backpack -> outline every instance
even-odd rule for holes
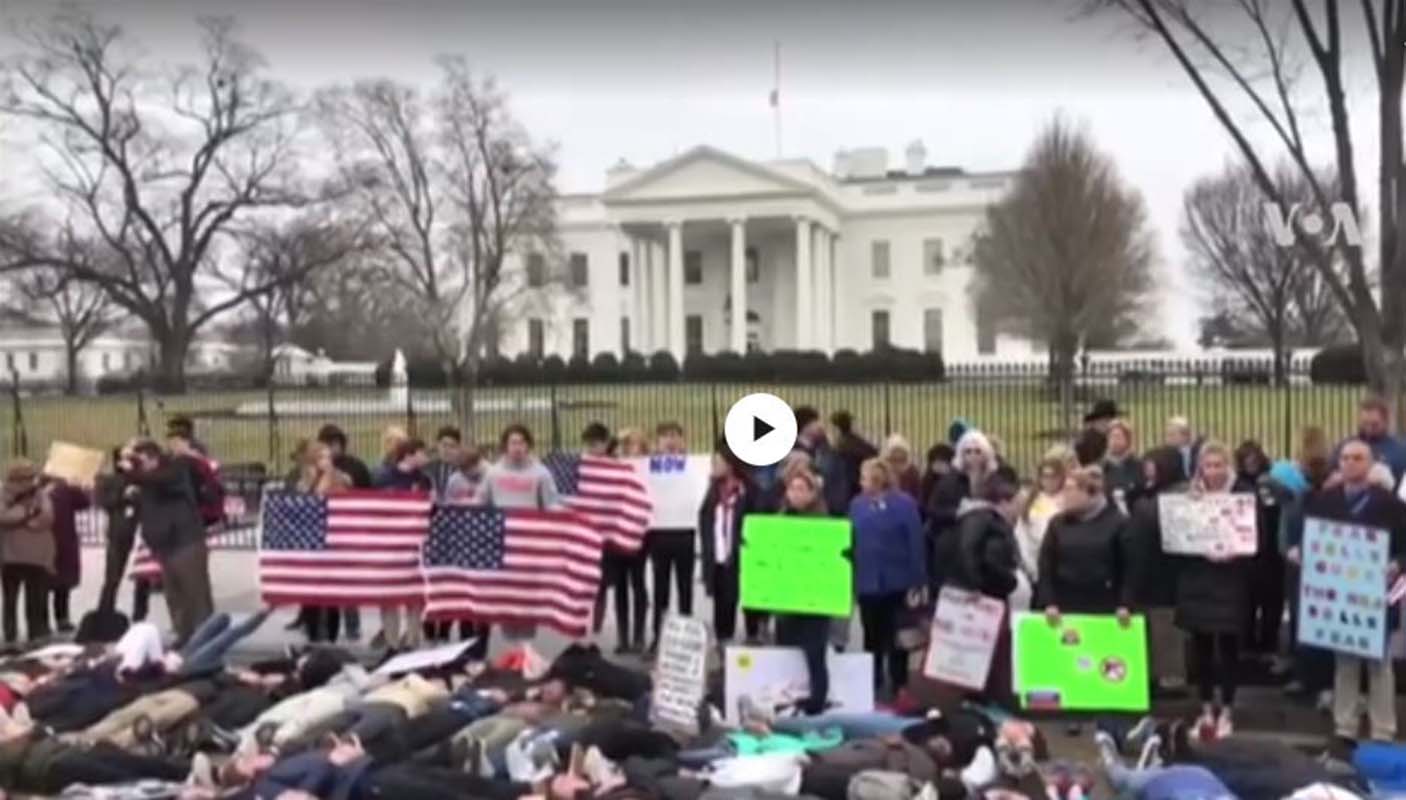
[[[203,524],[207,527],[223,522],[225,517],[225,489],[219,475],[218,464],[212,460],[198,456],[192,456],[191,461],[196,503]]]

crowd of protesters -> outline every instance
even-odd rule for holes
[[[237,622],[213,608],[206,538],[219,518],[218,467],[186,419],[173,420],[164,443],[137,438],[113,453],[114,468],[90,486],[71,486],[20,460],[9,465],[0,501],[4,643],[20,644],[19,608],[31,649],[73,630],[68,597],[78,582],[77,513],[94,500],[106,511],[108,550],[94,628],[110,622],[132,550],[145,546],[156,569],[134,594],[133,622],[143,616],[153,582],[161,586],[175,633],[168,649],[150,624],[134,624],[116,644],[0,662],[0,786],[54,792],[66,785],[156,778],[183,784],[180,796],[301,797],[579,796],[580,791],[650,787],[645,796],[682,796],[660,788],[679,768],[738,756],[738,735],[800,736],[812,759],[782,791],[848,799],[872,768],[911,783],[875,788],[873,796],[908,797],[929,782],[940,797],[1082,797],[1092,788],[1078,765],[1027,770],[1045,746],[1031,726],[1014,719],[1009,626],[1002,627],[984,690],[937,696],[911,666],[920,660],[935,602],[944,586],[976,592],[1058,623],[1062,614],[1145,615],[1153,696],[1195,693],[1201,713],[1188,724],[1101,725],[1096,737],[1103,769],[1114,787],[1142,797],[1284,797],[1326,781],[1361,790],[1346,760],[1406,763],[1406,752],[1382,751],[1397,736],[1392,658],[1368,659],[1299,646],[1294,637],[1304,519],[1354,521],[1391,532],[1389,580],[1400,576],[1406,551],[1406,505],[1399,497],[1406,447],[1388,433],[1389,408],[1370,397],[1360,405],[1357,434],[1333,446],[1320,428],[1305,429],[1293,458],[1273,461],[1254,440],[1229,445],[1199,436],[1188,418],[1168,419],[1161,444],[1145,449],[1114,402],[1098,401],[1073,441],[1050,449],[1024,481],[996,436],[961,419],[919,460],[900,434],[870,442],[851,413],[796,407],[796,448],[772,468],[751,467],[718,441],[695,528],[650,530],[639,554],[606,552],[595,629],[603,629],[607,594],[613,595],[619,654],[655,652],[666,612],[693,615],[695,570],[712,602],[715,640],[796,647],[804,654],[810,693],[796,707],[815,722],[755,717],[719,747],[717,722],[703,713],[697,738],[652,730],[636,715],[647,702],[648,678],[575,644],[546,671],[516,662],[512,681],[483,664],[492,635],[488,625],[458,623],[469,661],[388,682],[367,673],[336,642],[362,638],[359,609],[306,605],[290,627],[304,631],[310,649],[250,670],[225,664],[228,650],[263,623],[268,610]],[[295,450],[285,488],[322,497],[354,489],[430,491],[442,503],[549,509],[560,502],[552,474],[535,454],[531,430],[514,424],[483,450],[447,426],[428,444],[397,427],[385,430],[378,460],[370,466],[351,454],[343,430],[329,424]],[[857,717],[827,714],[827,652],[848,647],[851,620],[740,608],[742,530],[748,514],[844,517],[851,521],[854,603],[883,711]],[[1285,692],[1332,709],[1336,739],[1324,763],[1261,744],[1267,768],[1248,778],[1233,720],[1241,681],[1253,670],[1283,678]],[[1253,493],[1259,541],[1254,556],[1212,559],[1164,552],[1158,497],[1171,493]],[[592,424],[582,434],[583,451],[600,458],[689,453],[682,426],[668,421],[647,432]],[[371,645],[382,657],[453,637],[455,625],[423,621],[421,607],[387,605]],[[587,743],[613,770],[568,773],[542,754]],[[826,720],[840,733],[825,747],[811,742]],[[630,759],[661,760],[666,769],[632,773]],[[623,701],[624,716],[599,716],[610,701]],[[197,752],[215,755],[224,765],[214,775]],[[528,640],[534,630],[508,627],[506,639]],[[1371,743],[1357,746],[1364,709]],[[112,640],[96,629],[80,640]]]

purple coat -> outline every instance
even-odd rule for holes
[[[76,514],[91,507],[91,499],[87,492],[65,483],[56,483],[50,493],[54,511],[53,533],[55,541],[55,579],[57,587],[70,589],[78,586],[81,576],[81,552],[76,523]]]

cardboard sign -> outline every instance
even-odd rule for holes
[[[1386,569],[1389,558],[1390,533],[1384,530],[1317,518],[1307,518],[1305,522],[1301,553],[1302,564],[1297,639],[1302,644],[1372,659],[1380,659],[1385,655],[1386,642],[1387,586]]]
[[[1134,616],[1127,628],[1122,627],[1115,616],[1087,615],[1065,615],[1058,626],[1051,626],[1043,614],[1021,613],[1014,616],[1013,639],[1014,688],[1023,708],[1053,711],[1147,711],[1150,703],[1145,622],[1142,616]]]
[[[1257,552],[1258,542],[1256,496],[1248,493],[1206,494],[1196,497],[1186,494],[1169,493],[1158,496],[1158,508],[1163,550],[1168,553],[1188,555],[1250,556]]]
[[[803,654],[796,648],[730,646],[726,648],[724,673],[725,719],[735,724],[740,722],[739,701],[745,696],[758,706],[782,715],[809,697],[808,673]],[[826,712],[868,712],[874,710],[873,667],[872,655],[868,653],[835,653],[827,648],[827,663],[830,685]]]
[[[978,691],[985,687],[1005,613],[1005,603],[975,592],[945,586],[940,593],[934,614],[928,648],[923,667],[923,675],[943,682]]]
[[[709,643],[708,626],[703,621],[671,614],[666,617],[662,627],[654,680],[654,688],[650,711],[651,722],[657,726],[670,726],[695,736],[698,732],[698,710],[705,696],[706,664]]]
[[[708,488],[711,465],[711,455],[675,455],[661,454],[652,456],[626,459],[635,469],[647,487],[653,504],[653,511],[650,527],[654,529],[697,529],[700,506]]]
[[[104,452],[57,441],[51,444],[42,474],[61,479],[75,486],[86,487],[94,485],[98,473],[101,469],[105,459]]]
[[[748,515],[744,519],[740,582],[740,599],[743,608],[764,611],[804,613],[847,618],[851,614],[853,599],[853,567],[848,555],[852,539],[849,519],[812,516],[778,515]]]

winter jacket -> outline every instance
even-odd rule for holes
[[[55,567],[54,508],[48,491],[37,488],[30,488],[20,494],[12,494],[8,488],[0,500],[0,554],[4,564],[21,564],[41,567],[52,573]]]
[[[857,490],[857,484],[851,485],[846,463],[840,454],[823,441],[813,445],[798,439],[794,449],[803,451],[809,455],[814,470],[823,480],[822,492],[828,510],[831,515],[840,516],[844,514]],[[775,480],[770,481],[769,486],[779,482],[779,475],[774,475]]]
[[[1139,457],[1130,454],[1122,459],[1107,457],[1103,460],[1102,465],[1107,491],[1110,498],[1129,514],[1144,482],[1143,463]]]
[[[1062,512],[1050,522],[1041,549],[1036,606],[1041,607],[1055,606],[1065,613],[1107,614],[1119,607],[1128,605],[1130,585],[1126,579],[1128,525],[1126,517],[1111,503],[1106,503],[1103,509],[1088,519],[1075,512]]]
[[[846,499],[846,504],[859,491],[860,469],[863,462],[878,455],[878,449],[871,443],[856,434],[840,434],[833,449],[843,465],[847,487],[851,497]]]
[[[192,472],[188,464],[177,460],[162,457],[155,468],[146,471],[136,470],[127,476],[128,480],[140,487],[139,514],[142,538],[148,549],[158,556],[169,555],[189,545],[201,542],[205,537],[205,527],[201,519],[191,478]]]
[[[705,586],[711,596],[713,591],[712,580],[713,567],[717,564],[715,525],[721,482],[714,479],[710,485],[699,508],[699,540]],[[744,483],[737,498],[730,532],[731,550],[723,560],[724,564],[733,564],[738,558],[742,542],[743,523],[745,516],[762,510],[764,501],[758,489],[753,485]]]
[[[61,588],[73,588],[78,586],[81,576],[81,553],[76,521],[76,514],[91,507],[91,497],[89,493],[69,484],[60,482],[54,485],[50,492],[54,516],[52,529],[55,543],[55,571],[56,585]]]
[[[353,488],[362,489],[371,488],[372,484],[371,474],[365,463],[353,456],[345,453],[334,457],[333,462],[336,469],[345,474],[351,479]]]
[[[896,490],[888,490],[876,498],[861,494],[850,502],[850,518],[853,524],[855,592],[861,597],[905,592],[925,585],[927,580],[923,531],[916,504],[907,494]]]
[[[955,536],[947,537],[956,545],[949,551],[952,557],[948,561],[944,585],[976,592],[1004,601],[1017,585],[1016,572],[1018,568],[1015,539],[1009,525],[990,505],[973,503],[960,514]]]
[[[1248,612],[1250,577],[1252,558],[1239,557],[1224,561],[1215,561],[1201,556],[1180,555],[1172,557],[1176,559],[1175,624],[1183,630],[1194,633],[1215,633],[1234,634],[1242,632]]]
[[[902,772],[922,782],[935,780],[939,774],[939,769],[927,751],[896,736],[861,739],[848,742],[836,748],[810,754],[811,764],[825,765],[858,773],[867,770],[882,770]]]
[[[1129,596],[1134,607],[1142,609],[1175,607],[1176,598],[1176,575],[1179,559],[1163,552],[1158,496],[1164,492],[1172,493],[1185,491],[1185,484],[1177,484],[1160,490],[1145,487],[1142,491],[1143,496],[1135,502],[1131,510],[1127,551],[1127,579],[1129,586]]]
[[[393,465],[385,464],[378,468],[372,478],[373,488],[384,490],[424,492],[434,492],[434,487],[430,479],[423,471],[417,470],[406,472]]]
[[[257,780],[255,796],[272,798],[280,796],[285,792],[297,790],[328,800],[345,800],[357,796],[356,789],[362,778],[371,769],[371,758],[366,756],[356,759],[344,766],[338,766],[329,761],[326,752],[316,750],[280,760]]]

